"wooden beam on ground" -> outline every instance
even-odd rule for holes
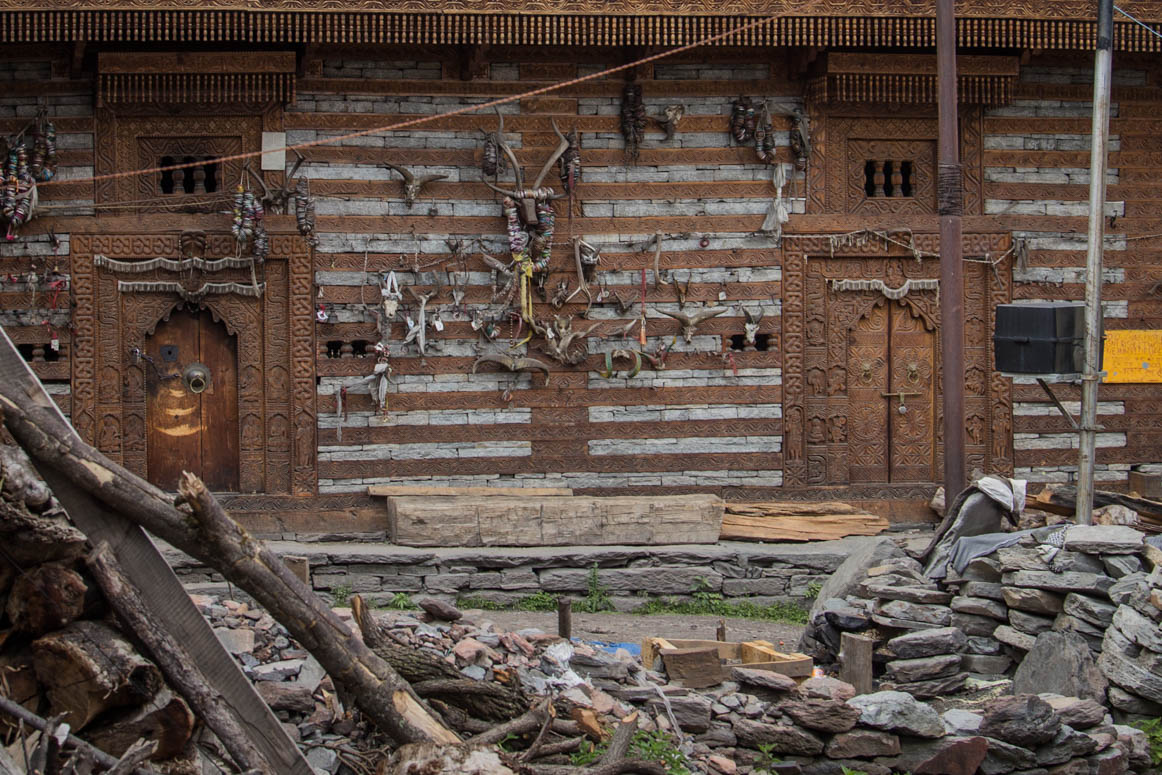
[[[373,485],[368,487],[368,495],[379,497],[398,497],[417,496],[440,497],[566,497],[574,495],[572,489],[567,488],[522,487],[496,487],[476,486],[458,487]]]
[[[781,501],[767,501],[765,502],[727,502],[725,506],[726,513],[747,516],[764,516],[768,517],[789,516],[809,516],[864,515],[868,513],[849,504],[840,502],[803,502]]]
[[[1118,493],[1096,490],[1094,494],[1094,508],[1112,505],[1121,505],[1138,513],[1144,522],[1155,523],[1155,531],[1162,526],[1162,501]],[[1074,516],[1076,509],[1076,488],[1064,485],[1049,485],[1035,496],[1026,496],[1026,506],[1065,516]]]
[[[823,516],[786,517],[748,516],[726,513],[723,518],[720,536],[722,540],[785,541],[809,541],[832,540],[849,536],[870,536],[879,534],[889,527],[888,519],[870,514],[847,514]]]
[[[743,664],[746,668],[767,670],[794,678],[811,677],[814,666],[812,658],[808,655],[796,652],[786,653],[775,650],[768,641],[749,641],[741,643],[741,655]]]
[[[632,497],[541,497],[524,495],[517,497],[390,497],[387,502],[390,539],[398,545],[422,547],[604,545],[642,545],[716,543],[720,534],[724,503],[715,495],[695,495]]]
[[[680,679],[685,687],[697,689],[718,685],[726,679],[716,646],[691,648],[661,649],[661,654],[666,671],[671,680]]]

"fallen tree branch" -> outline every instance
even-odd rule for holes
[[[369,650],[307,586],[295,576],[265,544],[251,536],[227,515],[198,478],[186,473],[179,487],[191,513],[180,512],[162,491],[113,462],[78,437],[56,411],[28,399],[10,377],[0,385],[4,424],[33,460],[52,469],[149,532],[221,572],[232,583],[243,589],[276,618],[335,680],[345,685],[369,720],[398,742],[457,743],[460,738],[430,715],[408,685],[386,662]]]
[[[568,765],[525,765],[521,766],[521,772],[530,775],[626,775],[632,773],[639,775],[668,775],[666,768],[659,763],[636,759],[624,759],[616,763],[589,768],[579,768]]]
[[[617,727],[606,751],[598,763],[601,767],[623,760],[627,756],[638,726],[638,712],[633,712],[622,719]]]
[[[549,702],[547,698],[535,707],[524,714],[510,721],[492,728],[465,741],[469,745],[484,745],[495,744],[509,735],[519,735],[538,729],[546,717],[552,718],[549,709]]]
[[[50,722],[0,693],[0,710],[39,731],[46,733],[50,726]],[[95,762],[103,768],[110,769],[119,765],[119,760],[72,734],[68,734],[66,740],[68,744],[79,751],[83,751],[89,754]],[[137,775],[159,775],[156,771],[147,767],[138,767],[132,770]]]
[[[223,698],[212,690],[186,650],[151,619],[136,588],[125,578],[108,543],[102,542],[86,557],[86,563],[105,595],[107,601],[121,620],[145,645],[170,684],[182,695],[201,719],[219,739],[241,770],[259,769],[274,772],[274,768],[264,758],[228,708],[224,707]]]

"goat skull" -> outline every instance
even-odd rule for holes
[[[447,178],[447,175],[428,175],[417,179],[410,170],[390,163],[385,163],[380,166],[396,171],[402,178],[404,201],[408,207],[412,206],[421,193],[423,188],[430,183]]]
[[[706,320],[723,314],[729,310],[724,307],[698,309],[692,315],[684,312],[673,312],[661,311],[666,315],[676,320],[681,324],[683,339],[687,344],[691,343],[697,327]]]

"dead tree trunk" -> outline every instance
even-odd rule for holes
[[[54,411],[18,397],[19,391],[9,382],[0,385],[5,425],[33,459],[69,478],[72,482],[141,527],[222,573],[227,579],[252,595],[315,657],[329,674],[348,688],[362,711],[381,729],[399,742],[430,741],[453,744],[460,739],[427,711],[402,678],[349,631],[332,611],[265,546],[230,518],[197,478],[187,474],[180,486],[182,498],[190,508],[186,514],[176,508],[168,495],[111,461],[79,439]]]

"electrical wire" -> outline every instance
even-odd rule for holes
[[[1135,17],[1114,4],[1113,8],[1124,16],[1145,29],[1156,37],[1162,39],[1162,33],[1161,33]]]
[[[769,16],[746,23],[721,33],[694,41],[685,45],[604,70],[480,104],[467,106],[439,114],[416,117],[405,121],[329,138],[325,138],[277,148],[239,153],[201,161],[110,173],[66,180],[56,179],[37,184],[39,186],[49,186],[67,183],[73,184],[157,174],[163,172],[253,158],[275,153],[333,144],[347,140],[411,127],[438,120],[501,106],[563,89],[647,64],[721,40],[759,26],[775,23],[779,16]]]

